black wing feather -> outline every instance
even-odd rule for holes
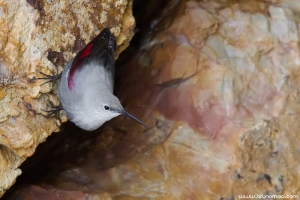
[[[116,43],[115,39],[113,35],[108,28],[104,28],[94,39],[87,44],[83,50],[82,50],[76,55],[71,67],[70,73],[68,78],[68,82],[69,86],[72,85],[73,81],[73,77],[75,72],[85,66],[91,62],[95,63],[95,64],[100,66],[104,66],[108,73],[110,73],[113,79],[114,79],[115,69],[114,53],[116,49]]]

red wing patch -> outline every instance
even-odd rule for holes
[[[90,55],[91,51],[91,49],[93,46],[93,44],[89,44],[89,45],[84,48],[86,49],[84,49],[79,57],[81,59],[85,57]]]
[[[81,65],[80,64],[81,59],[82,59],[90,55],[91,51],[91,49],[93,46],[93,44],[90,44],[88,45],[80,52],[78,56],[76,56],[72,64],[72,66],[69,74],[68,81],[68,86],[69,90],[73,90],[72,89],[74,86],[74,75],[77,70],[78,69],[79,69]]]
[[[74,85],[74,78],[73,80],[75,72],[78,67],[78,58],[77,58],[73,60],[72,66],[69,74],[68,81],[68,89],[71,90],[72,90],[72,89]]]

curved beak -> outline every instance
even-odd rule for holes
[[[132,119],[136,121],[142,125],[146,128],[147,126],[142,122],[138,119],[126,111],[124,110],[122,110],[121,114],[131,118]]]

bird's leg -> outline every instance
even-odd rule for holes
[[[63,73],[61,73],[57,75],[53,75],[53,76],[45,74],[45,73],[38,71],[38,72],[44,76],[46,77],[41,78],[37,78],[35,79],[42,80],[48,80],[40,85],[40,86],[50,82],[56,81],[56,80],[60,79],[60,78],[62,74]]]
[[[57,106],[55,106],[51,104],[49,105],[48,103],[48,107],[52,108],[50,109],[52,110],[41,110],[44,112],[49,113],[45,115],[43,113],[42,115],[46,118],[48,118],[54,115],[58,115],[61,110],[63,110],[63,108],[61,104]]]

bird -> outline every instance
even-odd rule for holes
[[[58,87],[59,98],[61,102],[61,108],[65,111],[68,118],[71,121],[77,126],[84,130],[91,131],[96,130],[106,122],[120,115],[123,115],[131,118],[146,127],[144,123],[126,111],[121,104],[119,99],[113,94],[115,71],[115,63],[114,56],[116,49],[116,41],[114,36],[111,32],[109,28],[105,28],[93,39],[73,58],[67,63],[60,75],[53,76],[54,79],[60,79]],[[49,78],[51,76],[47,76],[45,79]]]

